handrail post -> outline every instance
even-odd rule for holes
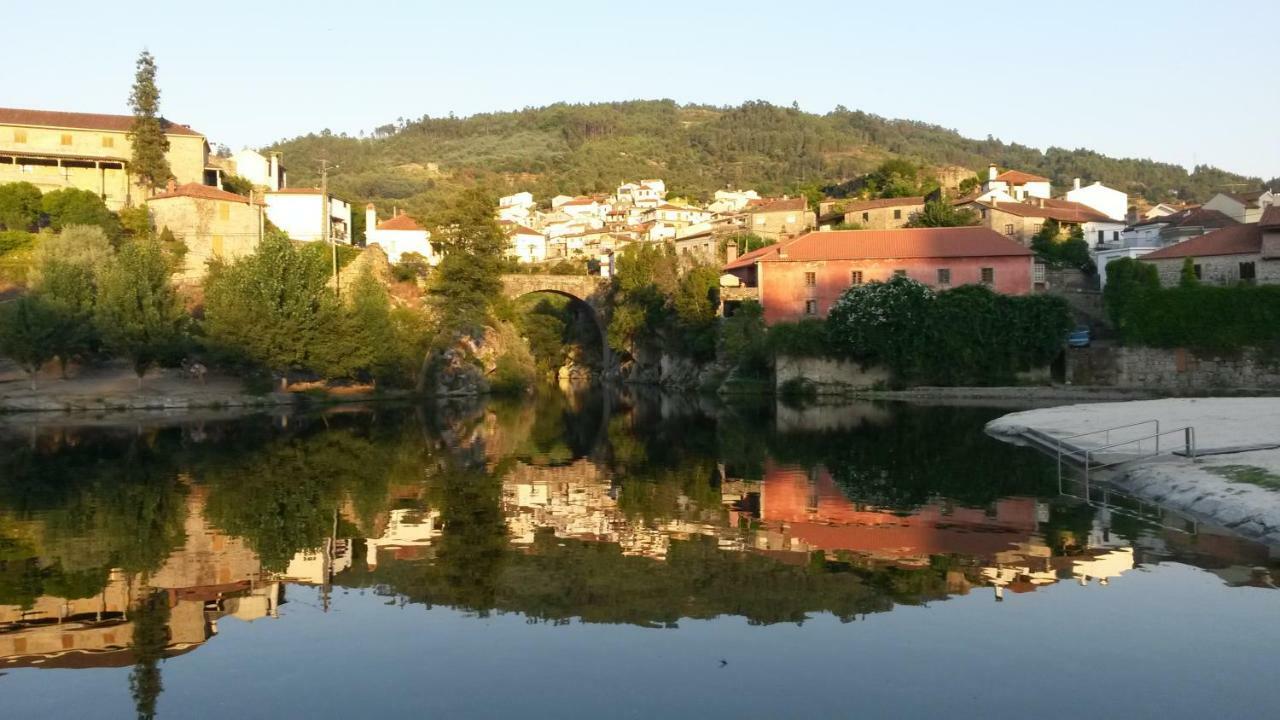
[[[1188,458],[1193,460],[1196,456],[1194,427],[1187,426],[1184,431],[1185,451]]]

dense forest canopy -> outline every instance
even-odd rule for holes
[[[552,195],[611,191],[624,179],[663,177],[674,195],[700,199],[723,187],[754,188],[766,194],[835,187],[867,173],[886,159],[899,158],[935,167],[957,166],[978,172],[990,163],[1044,175],[1061,191],[1075,178],[1100,181],[1151,201],[1202,201],[1219,191],[1261,188],[1263,181],[1203,165],[1189,172],[1179,165],[1148,160],[1111,158],[1086,149],[1035,148],[994,139],[976,140],[942,127],[921,122],[889,119],[840,107],[822,116],[758,101],[726,108],[652,100],[578,105],[564,104],[464,117],[402,119],[356,138],[325,131],[278,142],[270,148],[282,151],[294,186],[315,184],[322,157],[340,168],[330,176],[333,189],[353,200],[409,204],[448,185],[484,183],[500,191],[531,190],[543,202]]]

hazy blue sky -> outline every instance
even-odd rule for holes
[[[78,1],[5,3],[0,105],[124,113],[136,53],[147,46],[159,59],[163,113],[237,149],[324,128],[355,133],[403,117],[475,113],[555,102],[661,98],[721,105],[759,98],[822,113],[839,104],[882,115],[937,123],[975,137],[993,136],[1034,146],[1088,147],[1112,155],[1215,165],[1268,178],[1280,175],[1280,94],[1272,12],[1260,2],[1085,2],[1066,3],[864,2],[620,2],[616,0],[496,2],[238,2],[137,6]]]

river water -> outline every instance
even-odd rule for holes
[[[0,426],[0,718],[446,717],[987,717],[1009,713],[1039,717],[1274,717],[1277,713],[1280,556],[1267,548],[1094,487],[1087,495],[1047,457],[987,438],[981,428],[1003,409],[866,403],[801,410],[781,405],[718,405],[686,397],[546,392],[531,400],[424,408],[384,406],[244,419]]]

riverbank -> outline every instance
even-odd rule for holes
[[[1064,440],[1080,450],[1096,450],[1115,443],[1134,442],[1108,451],[1108,458],[1124,462],[1094,475],[1133,495],[1197,519],[1223,526],[1242,536],[1280,547],[1280,398],[1181,398],[1073,405],[1016,412],[988,423],[987,432],[1006,441],[1035,444],[1035,434]],[[1155,441],[1135,442],[1154,433],[1154,424],[1139,424],[1157,420],[1162,432],[1188,427],[1194,428],[1195,457],[1184,457],[1183,435],[1176,433],[1161,438],[1161,454],[1154,454]],[[1122,428],[1081,438],[1071,436],[1109,429]]]

